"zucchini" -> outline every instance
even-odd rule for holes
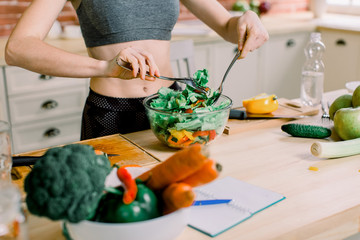
[[[285,124],[281,126],[282,131],[283,131],[295,137],[318,138],[320,139],[330,137],[331,135],[331,129],[325,127],[312,125],[308,125],[296,123],[291,123],[289,124]]]
[[[311,146],[311,153],[315,156],[321,158],[336,158],[350,156],[360,154],[360,138],[350,140],[333,142],[314,142]]]

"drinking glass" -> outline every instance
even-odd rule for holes
[[[4,121],[0,121],[0,180],[6,180],[11,181],[11,171],[12,165],[11,150],[10,131],[10,127],[8,123]]]
[[[0,179],[0,239],[5,240],[27,240],[26,218],[22,211],[21,204],[21,195],[18,187],[9,181],[8,180]]]

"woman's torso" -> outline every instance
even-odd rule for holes
[[[87,44],[89,56],[101,60],[112,60],[123,48],[132,47],[140,48],[151,53],[160,71],[160,74],[166,76],[172,76],[170,57],[170,34],[178,16],[178,0],[158,0],[148,1],[145,3],[154,2],[157,6],[150,5],[144,6],[144,1],[140,0],[82,0],[76,0],[72,2],[77,10],[85,41]],[[124,80],[117,78],[92,78],[90,82],[90,87],[97,93],[107,96],[128,98],[139,97],[144,97],[157,92],[160,87],[166,87],[171,86],[172,82],[157,79],[154,81],[149,81],[138,79]],[[166,14],[159,8],[161,4],[166,10],[166,3],[171,6],[172,11]],[[120,7],[121,11],[116,11],[117,5],[125,5]],[[100,5],[105,1],[107,6]],[[100,17],[97,15],[105,15],[108,17]],[[94,7],[99,10],[94,12]],[[136,6],[136,1],[139,6]]]
[[[173,82],[157,79],[154,81],[149,81],[138,79],[123,80],[118,78],[91,78],[90,85],[91,89],[100,94],[107,96],[128,98],[148,96],[157,92],[160,87],[169,87]],[[160,70],[160,73],[165,76],[172,76],[172,72],[171,67],[169,53],[169,41],[153,40],[144,40],[142,41],[138,41],[114,44],[91,48],[88,49],[89,55],[97,59],[109,60],[114,58],[115,56],[120,50],[129,46],[136,47],[140,47],[146,51],[151,52]]]

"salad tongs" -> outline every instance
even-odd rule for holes
[[[200,91],[201,93],[208,94],[208,89],[207,91],[204,87],[200,86],[197,85],[193,78],[189,77],[185,78],[186,77],[182,78],[168,77],[162,76],[156,77],[158,76],[152,76],[147,73],[146,76],[158,78],[164,80],[174,81],[182,83],[187,85],[195,89],[196,90]],[[125,69],[129,71],[131,71],[133,70],[125,66],[118,64],[120,66]]]

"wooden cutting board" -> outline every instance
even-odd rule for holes
[[[124,136],[119,134],[118,134],[108,136],[76,142],[74,143],[87,144],[93,146],[94,148],[102,151],[108,154],[116,154],[119,156],[109,156],[109,158],[111,165],[117,163],[120,165],[135,164],[143,166],[147,166],[155,164],[160,162],[160,160]],[[12,178],[14,183],[18,185],[21,190],[23,190],[23,186],[24,180],[27,175],[31,170],[33,166],[22,166],[20,167],[14,167],[12,170]],[[45,153],[47,149],[38,150],[15,155],[13,156],[41,156]]]
[[[253,129],[267,128],[268,127],[279,126],[295,118],[284,118],[276,119],[270,118],[268,119],[247,119],[245,120],[229,119],[227,124],[224,130],[224,134],[232,134],[247,131]],[[299,116],[303,115],[306,116],[311,116],[319,114],[319,107],[301,106],[299,103],[283,98],[278,99],[279,107],[276,111],[272,112],[273,115]],[[243,108],[236,108],[242,110],[246,110]]]

